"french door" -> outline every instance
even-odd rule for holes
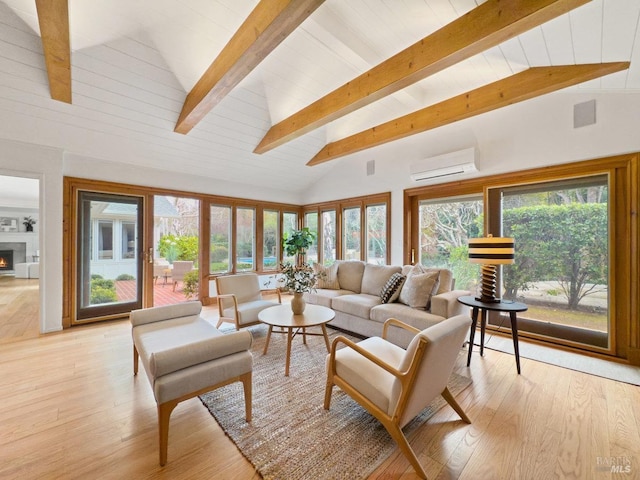
[[[142,306],[143,279],[143,237],[142,233],[143,217],[143,198],[139,196],[82,191],[78,193],[77,225],[76,271],[76,313],[75,318],[77,322],[120,316]]]

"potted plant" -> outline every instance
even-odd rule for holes
[[[283,243],[285,254],[288,256],[296,256],[298,265],[304,263],[304,255],[309,247],[312,245],[315,238],[314,234],[310,231],[308,227],[305,227],[300,230],[293,231],[289,234],[285,233],[283,237]]]
[[[278,281],[283,284],[285,290],[293,294],[293,298],[291,302],[291,307],[294,314],[299,314],[303,313],[306,303],[303,298],[303,293],[312,291],[315,287],[319,274],[309,265],[305,263],[298,265],[288,263],[280,265],[282,275]]]
[[[33,226],[36,222],[37,221],[30,216],[26,217],[24,217],[23,225],[25,226],[27,232],[32,232],[33,230]]]
[[[312,290],[316,284],[317,278],[317,274],[312,267],[304,262],[304,256],[307,250],[313,243],[315,236],[307,226],[299,230],[296,230],[288,234],[284,234],[282,243],[286,256],[296,256],[296,264],[286,263],[281,263],[280,267],[282,275],[278,281],[283,284],[283,289],[293,294],[291,305],[294,314],[301,314],[304,310],[306,304],[303,298],[303,294]]]

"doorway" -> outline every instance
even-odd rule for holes
[[[9,175],[0,175],[0,246],[0,250],[7,253],[4,257],[10,258],[10,264],[0,270],[0,343],[7,343],[39,336],[40,332],[40,250],[39,239],[40,221],[39,193],[40,183],[39,179]]]

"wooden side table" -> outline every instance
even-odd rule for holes
[[[462,296],[458,298],[459,302],[472,308],[472,323],[470,332],[469,349],[468,353],[467,366],[470,365],[471,358],[475,334],[479,312],[482,311],[481,324],[481,331],[480,354],[483,357],[484,342],[488,311],[508,312],[510,317],[511,326],[517,370],[519,375],[521,372],[519,350],[517,320],[517,312],[526,311],[528,307],[524,303],[506,301],[502,301],[495,303],[486,303],[478,301],[474,296]]]

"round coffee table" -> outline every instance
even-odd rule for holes
[[[306,344],[306,336],[323,336],[328,353],[330,349],[328,337],[325,325],[335,317],[335,312],[329,308],[318,305],[311,305],[307,304],[303,313],[299,315],[294,315],[289,304],[285,304],[267,308],[261,311],[258,316],[259,321],[270,326],[269,327],[263,354],[267,353],[268,348],[273,327],[280,327],[280,330],[276,330],[276,333],[287,333],[287,348],[286,357],[285,376],[289,376],[289,372],[292,338],[301,332],[303,336],[303,343]],[[307,333],[306,328],[320,326],[323,333]]]

